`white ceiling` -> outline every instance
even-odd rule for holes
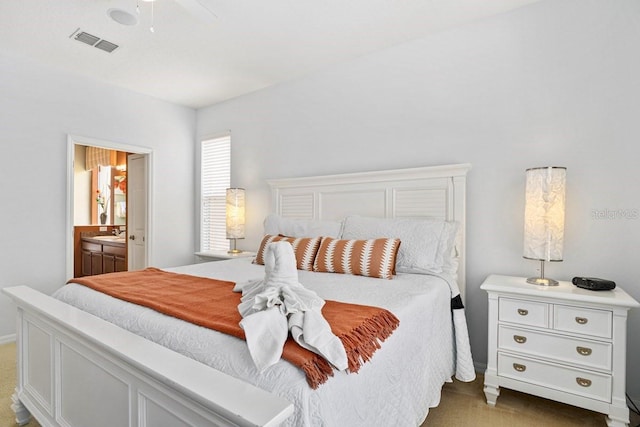
[[[134,26],[124,26],[113,21],[106,13],[109,8],[118,8],[135,13],[136,0],[0,0],[0,50],[30,57],[48,64],[174,103],[196,108],[206,106],[288,80],[294,79],[332,64],[475,20],[514,9],[539,0],[177,0],[157,0],[154,4],[154,32],[150,32],[151,4],[140,1],[139,23]],[[70,37],[77,28],[121,46],[110,54],[79,42]]]

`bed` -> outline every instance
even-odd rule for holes
[[[298,271],[299,282],[325,299],[382,307],[392,312],[401,323],[369,361],[356,373],[337,371],[316,389],[310,388],[303,373],[284,359],[260,374],[252,363],[244,341],[119,300],[75,284],[65,285],[52,298],[24,286],[4,290],[18,305],[18,381],[13,405],[18,423],[25,423],[31,414],[44,425],[65,426],[171,426],[282,425],[286,426],[383,425],[419,425],[440,399],[441,386],[455,376],[463,380],[472,380],[474,376],[463,309],[452,310],[452,301],[464,300],[465,276],[465,183],[468,164],[268,181],[272,195],[272,213],[265,225],[265,234],[335,234],[335,238],[362,238],[380,228],[384,218],[410,221],[427,218],[458,225],[450,252],[457,268],[434,272],[399,271],[389,280],[341,273]],[[237,282],[255,280],[264,275],[264,267],[245,258],[173,268],[173,272]]]

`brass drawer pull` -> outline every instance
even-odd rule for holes
[[[585,387],[590,387],[592,383],[592,381],[591,380],[579,377],[578,378],[577,376],[576,381],[580,386]]]
[[[582,325],[587,324],[588,320],[587,318],[581,317],[576,317],[575,320],[578,324]]]
[[[575,348],[579,354],[584,356],[588,356],[592,354],[592,350],[593,349],[589,348],[579,346]]]
[[[528,315],[528,310],[524,309],[519,309],[521,308],[517,309],[518,314],[524,316]]]
[[[518,335],[514,335],[513,337],[514,341],[520,344],[522,344],[526,342],[527,340],[527,338],[523,336]]]
[[[516,371],[520,372],[524,372],[526,370],[526,366],[521,364],[515,363],[513,363],[513,367]]]

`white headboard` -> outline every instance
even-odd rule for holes
[[[457,164],[426,167],[298,178],[268,180],[272,195],[271,211],[288,218],[322,220],[340,220],[351,214],[383,218],[430,217],[460,222],[460,232],[456,246],[459,256],[458,284],[464,302],[466,277],[465,266],[465,208],[466,176],[471,164]]]

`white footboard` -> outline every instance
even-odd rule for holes
[[[228,426],[276,426],[293,413],[293,405],[286,400],[135,335],[112,324],[25,286],[19,286],[2,290],[17,303],[18,382],[13,406],[18,424],[27,423],[30,412],[43,426],[100,427],[128,426],[133,427]]]

